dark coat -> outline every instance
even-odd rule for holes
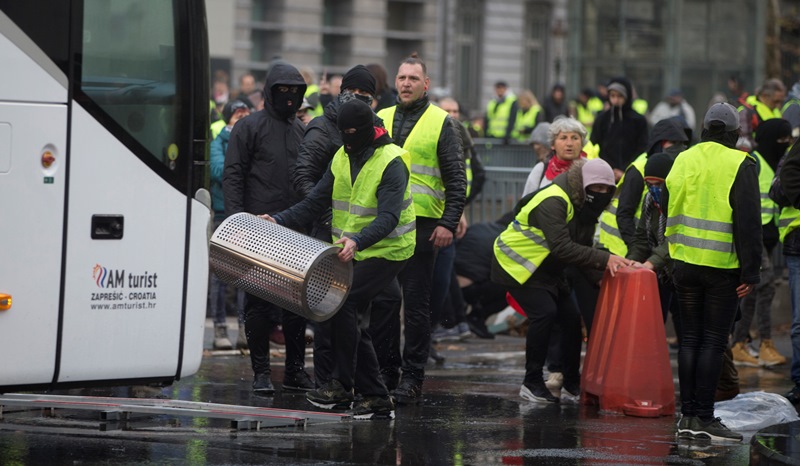
[[[622,107],[612,107],[598,115],[592,127],[591,142],[600,146],[599,157],[606,161],[615,169],[623,170],[639,155],[647,150],[648,136],[648,124],[646,118],[632,109],[633,96],[631,83],[625,78],[615,78],[611,82],[617,82],[623,85],[627,90],[628,97]]]
[[[800,144],[795,143],[782,163],[779,174],[780,181],[782,190],[788,199],[792,207],[800,209]],[[800,256],[800,229],[795,229],[786,236],[783,243],[783,251],[784,255]]]
[[[294,179],[294,189],[303,196],[307,196],[322,177],[335,154],[343,144],[337,125],[338,112],[341,105],[340,100],[337,98],[325,107],[323,115],[312,120],[306,128],[302,143],[299,150]],[[383,121],[375,115],[375,126],[383,128]]]
[[[445,188],[445,206],[441,219],[434,219],[437,226],[442,226],[454,232],[459,222],[466,201],[466,182],[465,167],[462,157],[462,147],[461,138],[457,128],[458,122],[448,116],[445,120],[438,142],[438,159],[441,175]],[[396,144],[402,147],[414,127],[430,104],[426,94],[424,97],[404,108],[398,105],[395,112],[391,134]],[[418,219],[418,228],[426,226],[420,224]],[[391,122],[383,122],[387,125]],[[423,219],[422,223],[426,223]]]
[[[644,178],[636,168],[631,165],[627,168],[624,181],[619,188],[619,199],[617,211],[617,222],[621,237],[628,247],[633,242],[637,227],[635,217],[638,212],[645,187]],[[671,155],[674,159],[679,153],[687,148],[689,140],[685,127],[678,117],[672,117],[660,121],[654,126],[649,141],[648,156],[662,151]],[[666,149],[662,148],[662,141],[682,142],[679,144],[675,144]]]
[[[591,247],[597,222],[582,222],[578,214],[585,200],[581,168],[584,161],[575,161],[567,172],[555,177],[552,183],[564,189],[572,201],[575,211],[572,221],[567,223],[567,203],[559,197],[551,197],[544,200],[529,213],[528,224],[541,229],[551,252],[525,284],[521,285],[502,268],[495,257],[492,263],[492,281],[506,287],[527,287],[544,288],[555,293],[567,283],[564,271],[568,265],[598,269],[603,270],[610,256],[609,252]],[[515,208],[515,214],[534,197],[535,192],[523,197]]]
[[[244,212],[256,214],[273,214],[298,202],[302,198],[294,189],[292,182],[299,147],[303,137],[304,125],[293,115],[285,119],[280,117],[273,109],[271,89],[278,85],[298,86],[301,96],[305,91],[306,85],[300,73],[291,65],[280,63],[274,65],[267,76],[265,109],[241,119],[232,129],[225,160],[223,175],[223,189],[226,215]]]

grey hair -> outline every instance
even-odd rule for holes
[[[571,116],[558,116],[550,125],[548,131],[548,140],[551,147],[559,133],[566,132],[572,132],[580,134],[582,141],[582,148],[586,143],[587,131],[583,124]]]

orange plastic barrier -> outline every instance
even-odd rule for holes
[[[673,415],[675,411],[675,392],[660,304],[656,274],[646,269],[628,267],[620,270],[613,279],[606,271],[597,305],[581,377],[581,404],[599,404],[601,410],[619,412],[632,416],[649,417]]]

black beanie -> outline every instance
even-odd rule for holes
[[[359,64],[350,69],[342,78],[341,87],[341,91],[348,90],[358,89],[369,93],[370,95],[375,96],[376,82],[374,77],[364,65]]]
[[[648,157],[644,170],[644,177],[652,177],[662,179],[666,178],[670,171],[674,161],[672,157],[667,153],[661,152],[652,155]]]

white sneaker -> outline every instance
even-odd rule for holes
[[[554,397],[558,397],[561,396],[561,391],[563,384],[563,373],[559,372],[550,373],[548,379],[545,381],[545,385]]]

